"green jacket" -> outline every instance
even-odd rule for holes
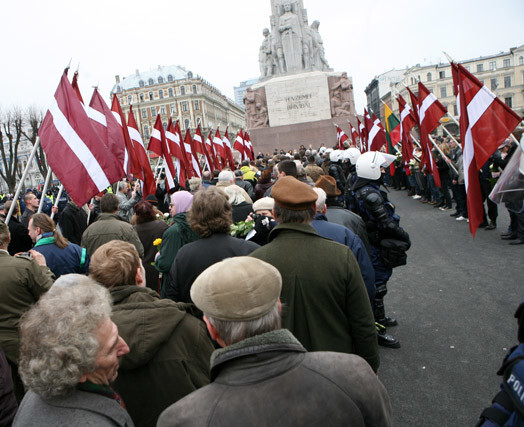
[[[91,257],[97,248],[110,241],[115,240],[120,240],[128,242],[134,245],[138,252],[139,256],[143,259],[144,255],[144,248],[133,226],[115,214],[102,213],[98,218],[95,223],[92,224],[83,232],[81,246],[86,248],[89,256]]]
[[[271,232],[268,244],[255,251],[250,255],[270,263],[280,271],[283,281],[281,296],[283,307],[282,327],[290,330],[308,351],[331,351],[356,354],[364,358],[376,372],[379,366],[378,344],[373,314],[359,267],[354,255],[348,247],[319,236],[310,225],[291,223],[277,225]]]
[[[48,267],[42,267],[30,257],[22,256],[13,257],[4,251],[0,251],[0,345],[11,362],[17,364],[19,347],[19,324],[20,318],[30,306],[36,303],[41,295],[49,289],[56,278]]]
[[[191,314],[201,314],[193,304],[176,303],[171,300],[161,299],[157,293],[150,289],[136,286],[118,286],[109,290],[114,302],[112,319],[118,327],[119,333],[129,346],[130,352],[121,359],[118,376],[113,386],[122,397],[135,426],[155,426],[160,413],[171,404],[197,389],[209,383],[209,361],[214,348],[208,336],[204,323]]]

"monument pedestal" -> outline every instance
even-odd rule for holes
[[[336,145],[337,141],[337,134],[334,122],[340,126],[346,128],[348,127],[347,120],[350,120],[354,127],[356,126],[355,117],[349,115],[312,122],[302,123],[281,126],[253,129],[249,131],[251,140],[256,154],[259,152],[268,153],[272,155],[275,149],[281,150],[297,149],[303,144],[307,149],[311,145],[313,149],[317,149],[323,144],[327,147],[332,147]]]

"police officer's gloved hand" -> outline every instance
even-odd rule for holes
[[[386,231],[386,235],[390,238],[396,239],[407,243],[411,246],[411,243],[409,235],[403,228],[398,225],[393,221],[391,221],[387,224]]]

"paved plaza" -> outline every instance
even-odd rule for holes
[[[449,216],[450,211],[444,212],[407,197],[406,192],[391,190],[390,198],[395,204],[403,227],[411,234],[412,246],[408,254],[408,265],[395,269],[385,301],[387,312],[399,320],[399,326],[388,330],[403,344],[399,350],[381,348],[381,367],[378,374],[391,396],[395,426],[474,426],[483,408],[489,405],[493,396],[497,393],[501,378],[496,375],[507,349],[517,343],[517,323],[513,315],[524,295],[524,281],[522,271],[524,264],[524,246],[511,246],[499,237],[500,232],[505,231],[509,223],[509,216],[505,208],[499,206],[498,230],[489,231],[479,229],[474,240],[469,232],[467,224]]]

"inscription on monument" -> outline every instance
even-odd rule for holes
[[[332,118],[331,117],[329,93],[326,74],[307,73],[293,78],[287,77],[271,80],[265,84],[269,117],[270,126],[277,126],[321,120]]]

